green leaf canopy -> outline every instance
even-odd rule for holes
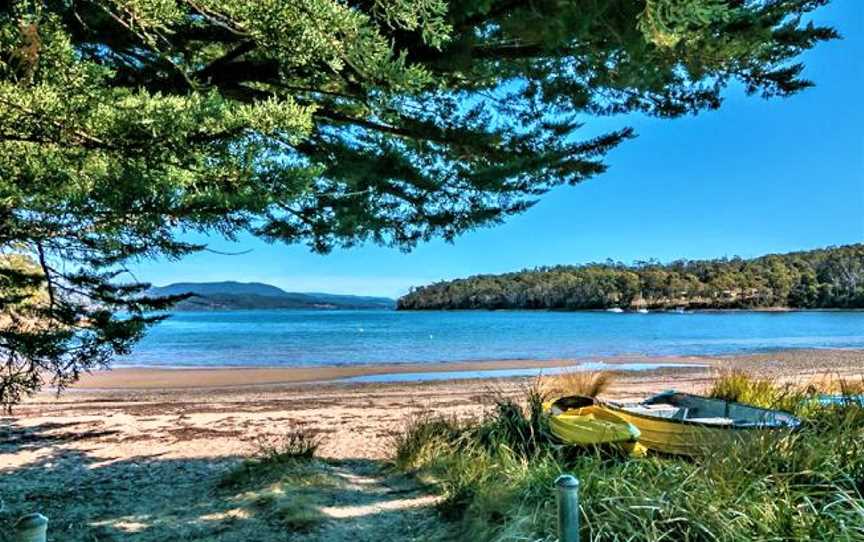
[[[143,297],[144,285],[117,283],[127,261],[158,256],[176,258],[204,247],[183,242],[182,232],[205,231],[229,236],[248,230],[268,240],[307,243],[317,252],[368,241],[404,248],[438,235],[447,239],[526,209],[553,186],[580,182],[604,171],[603,155],[633,134],[626,128],[593,138],[579,138],[578,130],[590,117],[634,112],[670,118],[720,106],[722,89],[734,82],[763,97],[790,95],[808,86],[795,57],[820,41],[836,37],[833,30],[801,21],[824,0],[21,0],[0,6],[0,249],[29,256],[31,274],[1,266],[11,289],[36,277],[46,295],[34,303],[6,303],[0,342],[6,381],[25,382],[30,391],[49,373],[59,385],[127,350],[154,319],[146,314],[168,302]],[[0,403],[18,398],[0,386]]]

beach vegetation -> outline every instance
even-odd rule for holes
[[[341,486],[339,479],[331,473],[326,464],[315,458],[314,455],[321,443],[320,437],[314,433],[301,428],[297,428],[277,437],[259,438],[254,454],[223,474],[218,483],[220,491],[236,494],[232,499],[247,504],[269,521],[275,522],[292,531],[302,532],[312,530],[328,518],[321,509],[326,503],[325,492],[338,491]]]
[[[739,2],[648,0],[513,2],[509,0],[409,0],[354,2],[339,0],[159,0],[67,1],[13,0],[0,4],[0,252],[20,254],[33,264],[24,270],[0,266],[0,311],[22,283],[38,289],[46,300],[18,307],[0,329],[0,405],[10,406],[48,382],[60,389],[127,352],[177,298],[155,299],[128,269],[129,263],[156,258],[174,261],[208,248],[189,233],[235,238],[247,233],[271,242],[304,243],[317,253],[367,242],[407,249],[435,237],[451,240],[463,232],[500,222],[533,206],[539,197],[560,185],[574,185],[605,172],[607,153],[635,134],[625,125],[589,135],[579,131],[587,118],[635,113],[665,120],[721,107],[723,91],[731,86],[762,97],[791,96],[813,84],[802,76],[801,54],[823,41],[838,38],[836,31],[806,19],[828,0]],[[615,279],[630,292],[635,276],[624,273]],[[800,296],[821,295],[805,287]]]
[[[407,428],[419,436],[404,436],[402,442],[412,442],[412,448],[397,450],[403,464],[436,483],[443,497],[442,508],[465,540],[511,541],[556,539],[554,479],[562,473],[574,474],[581,482],[582,538],[591,541],[737,541],[810,540],[855,541],[864,539],[864,408],[853,402],[821,405],[815,401],[794,404],[786,400],[798,392],[805,399],[818,391],[804,384],[794,390],[740,373],[721,377],[710,390],[717,395],[730,394],[771,404],[780,399],[805,421],[796,432],[766,432],[742,441],[730,441],[707,447],[699,457],[687,458],[651,454],[643,458],[632,458],[606,451],[559,446],[546,432],[531,433],[532,446],[513,446],[524,438],[523,428],[542,426],[533,408],[495,410],[470,422],[439,431],[435,418]],[[432,434],[427,450],[415,441]],[[424,454],[412,458],[412,450],[424,449]],[[521,421],[516,423],[512,417],[521,412]]]
[[[803,407],[816,398],[810,393],[814,388],[808,390],[792,383],[781,384],[774,378],[759,376],[744,370],[723,371],[716,376],[706,395],[713,398],[748,404],[764,408],[800,412]]]
[[[273,515],[279,523],[291,531],[300,532],[310,531],[327,519],[321,510],[321,503],[306,496],[292,495],[275,500],[271,506]]]
[[[248,460],[224,475],[218,485],[220,498],[232,503],[245,514],[252,514],[264,521],[277,524],[292,531],[310,531],[328,519],[321,509],[328,503],[328,495],[341,489],[341,480],[331,472],[328,466],[319,460],[290,460],[270,461],[266,459]]]
[[[557,397],[570,396],[596,397],[608,390],[614,380],[614,374],[609,371],[584,371],[566,370],[556,375],[545,376],[540,380],[539,384],[543,394],[547,396]]]
[[[468,424],[461,422],[457,417],[436,415],[427,411],[419,415],[413,415],[406,421],[404,429],[393,437],[394,463],[398,469],[408,471],[412,470],[431,461],[442,447],[447,447],[453,444],[465,433]]]
[[[255,480],[268,479],[280,476],[286,467],[291,467],[312,460],[321,443],[320,436],[313,432],[300,428],[296,428],[278,436],[268,436],[259,438],[256,444],[256,449],[252,456],[244,460],[234,468],[226,473],[220,482],[221,487],[238,487]]]
[[[312,459],[321,445],[321,438],[319,434],[304,428],[296,428],[276,437],[266,437],[258,440],[258,455],[264,463],[280,463],[295,460]]]

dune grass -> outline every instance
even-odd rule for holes
[[[314,455],[320,445],[320,439],[317,435],[300,429],[290,431],[279,437],[259,441],[256,453],[223,476],[218,485],[223,491],[244,491],[237,500],[250,503],[258,513],[292,531],[302,532],[312,530],[327,519],[321,511],[321,490],[329,488],[338,489],[339,481],[317,464]]]
[[[791,434],[769,433],[735,445],[724,445],[697,459],[651,456],[639,460],[601,451],[557,446],[545,430],[544,414],[538,409],[543,397],[536,391],[528,396],[525,406],[502,398],[491,413],[472,422],[435,418],[414,421],[399,441],[397,465],[433,479],[444,495],[442,511],[457,524],[463,540],[555,540],[555,506],[553,480],[564,471],[578,476],[582,486],[583,541],[743,541],[811,540],[864,541],[864,409],[853,404],[822,406],[810,398],[819,390],[781,385],[741,373],[721,376],[709,391],[711,395],[748,400],[767,406],[783,404],[805,419],[803,429]]]
[[[321,493],[329,489],[339,491],[340,481],[326,473],[326,469],[312,461],[302,461],[296,460],[275,464],[271,473],[273,481],[260,487],[250,486],[248,490],[240,494],[239,501],[248,503],[255,511],[269,522],[278,524],[288,531],[295,532],[309,532],[328,519],[321,511],[322,502]]]
[[[565,371],[559,374],[542,378],[539,385],[542,393],[551,396],[559,396],[579,395],[589,397],[597,397],[609,388],[614,378],[612,373],[607,371]]]
[[[318,435],[299,429],[294,429],[282,435],[259,440],[254,454],[226,474],[220,481],[220,487],[227,488],[238,487],[258,480],[277,476],[283,471],[285,466],[293,466],[312,459],[321,443]]]

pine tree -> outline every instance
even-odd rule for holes
[[[182,232],[210,232],[230,237],[247,230],[267,240],[309,244],[317,252],[368,241],[407,249],[436,235],[450,240],[465,230],[496,223],[526,209],[553,186],[578,183],[604,171],[603,155],[633,134],[627,127],[589,140],[577,136],[585,117],[636,112],[670,118],[720,106],[722,90],[733,80],[766,97],[790,95],[808,86],[794,57],[820,41],[836,37],[833,30],[800,22],[802,17],[828,0],[604,0],[256,0],[17,0],[0,6],[0,250],[24,257],[0,268],[3,325],[0,331],[0,403],[10,405],[49,379],[61,387],[130,348],[172,300],[147,299],[144,286],[124,272],[128,261],[159,256],[176,259],[205,247],[183,242]]]

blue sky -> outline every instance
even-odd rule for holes
[[[561,187],[546,195],[534,208],[502,225],[465,234],[453,244],[433,240],[408,254],[372,245],[316,256],[303,246],[269,245],[247,236],[234,243],[214,238],[207,240],[212,248],[222,251],[251,251],[234,257],[202,252],[178,262],[143,262],[133,268],[138,279],[160,285],[171,282],[230,280],[267,282],[289,290],[398,296],[414,285],[474,274],[503,272],[541,265],[574,264],[610,258],[627,262],[639,259],[707,258],[738,255],[743,257],[864,241],[864,1],[838,0],[816,14],[814,20],[836,26],[845,39],[821,45],[804,56],[806,75],[818,85],[792,98],[766,101],[731,89],[721,110],[671,121],[632,116],[588,120],[586,134],[632,125],[639,135],[608,155],[609,172],[575,187]]]

